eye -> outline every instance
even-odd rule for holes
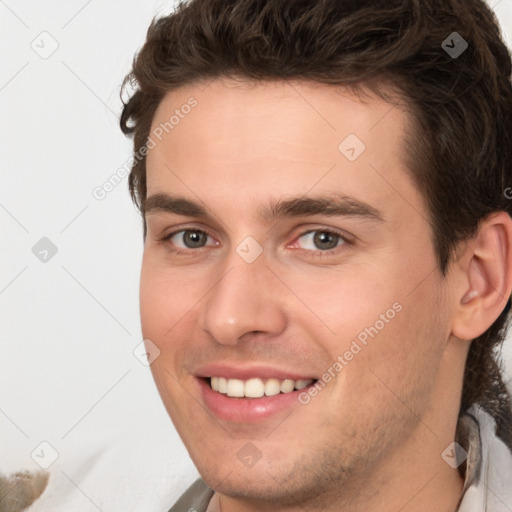
[[[345,237],[339,233],[332,231],[323,229],[321,230],[312,230],[305,233],[298,237],[296,245],[298,241],[302,240],[299,248],[316,251],[329,252],[346,243]]]
[[[194,229],[186,229],[171,233],[164,238],[165,241],[169,241],[174,247],[181,249],[197,249],[205,246],[209,238],[211,238],[209,234],[203,231]]]

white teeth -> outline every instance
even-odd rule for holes
[[[287,380],[282,381],[280,385],[280,389],[282,393],[288,393],[294,390],[294,381],[290,379],[285,379]]]
[[[258,398],[264,396],[264,384],[262,380],[258,378],[252,378],[245,382],[245,396],[251,398]]]
[[[245,389],[244,383],[242,380],[234,379],[228,379],[227,382],[227,395],[231,397],[244,397],[244,393]]]
[[[271,378],[273,379],[268,379],[265,383],[265,387],[264,391],[266,396],[273,396],[278,394],[281,392],[280,385],[280,381],[277,379]]]
[[[227,379],[222,377],[219,377],[218,380],[218,390],[220,393],[227,394]]]
[[[296,380],[295,383],[295,389],[300,390],[308,386],[313,381],[309,380],[304,380],[300,379],[302,380]]]
[[[211,377],[210,382],[211,388],[219,393],[226,394],[231,397],[236,397],[259,398],[265,396],[273,396],[282,393],[289,393],[295,390],[303,389],[313,383],[313,379],[301,379],[295,380],[289,379],[281,380],[274,378],[267,379],[253,378],[246,381],[238,379],[227,379],[223,377]]]

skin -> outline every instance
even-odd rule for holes
[[[161,353],[150,366],[165,407],[205,482],[216,490],[223,512],[320,510],[327,511],[454,511],[462,490],[462,478],[440,456],[454,438],[465,362],[470,340],[485,330],[499,314],[511,289],[510,217],[499,214],[488,221],[478,238],[466,244],[445,277],[438,269],[424,201],[409,175],[402,152],[402,138],[409,128],[407,113],[376,98],[361,99],[347,89],[304,81],[251,83],[220,79],[181,87],[164,97],[153,119],[154,130],[193,96],[198,105],[152,148],[147,157],[148,197],[160,193],[174,194],[201,203],[211,217],[183,216],[156,209],[146,214],[147,230],[141,276],[140,300],[143,335],[158,347]],[[207,409],[196,382],[197,367],[208,362],[225,362],[234,365],[266,364],[307,375],[321,376],[351,345],[352,341],[397,302],[402,309],[306,406],[298,402],[262,421],[249,423],[220,420]],[[336,193],[366,202],[381,213],[381,222],[356,216],[307,215],[267,221],[258,214],[269,202],[294,197],[329,195]],[[328,230],[347,236],[329,255],[305,233]],[[337,148],[351,132],[366,144],[364,152],[351,163]],[[264,251],[253,263],[246,263],[235,250],[248,235],[254,238]],[[163,241],[166,235],[186,229],[208,231],[203,247],[187,248],[181,233]],[[249,468],[236,455],[249,441],[259,450],[262,459]]]

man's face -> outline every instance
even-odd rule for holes
[[[437,425],[434,409],[441,399],[440,381],[449,370],[442,361],[450,334],[449,292],[436,264],[424,200],[414,186],[403,160],[401,138],[407,130],[405,113],[376,98],[363,102],[346,89],[309,82],[292,82],[240,84],[221,79],[177,89],[163,100],[154,118],[152,131],[168,122],[161,141],[152,134],[156,144],[147,157],[147,232],[141,278],[141,312],[143,335],[161,350],[151,367],[161,397],[192,458],[207,483],[224,494],[287,502],[331,492],[333,485],[338,491],[402,456],[402,462],[412,462],[400,451],[412,441],[431,436]],[[192,96],[197,103],[193,108],[183,108]]]

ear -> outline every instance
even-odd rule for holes
[[[512,219],[506,212],[502,211],[497,214],[493,214],[482,221],[477,236],[467,241],[467,248],[465,254],[458,263],[463,266],[460,283],[460,291],[457,296],[456,314],[454,316],[452,326],[452,334],[460,339],[471,340],[479,336],[487,330],[502,312],[511,296],[512,286]]]

